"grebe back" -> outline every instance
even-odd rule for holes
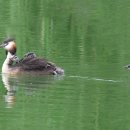
[[[37,72],[41,74],[50,74],[54,75],[59,74],[64,74],[64,70],[59,67],[58,67],[52,63],[47,61],[46,59],[37,57],[35,53],[31,52],[28,53],[24,55],[24,56],[20,61],[19,59],[16,55],[16,45],[14,39],[8,39],[4,41],[2,45],[0,45],[0,47],[5,49],[6,51],[6,55],[7,55],[2,67],[2,73],[13,73],[30,72]]]

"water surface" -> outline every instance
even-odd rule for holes
[[[129,12],[130,5],[128,0],[119,0],[115,2],[111,0],[107,1],[85,0],[80,1],[74,0],[63,0],[62,2],[59,0],[37,0],[39,1],[31,0],[15,0],[11,1],[8,0],[0,2],[0,40],[2,41],[7,37],[15,37],[17,44],[17,56],[22,57],[26,52],[31,51],[35,52],[38,56],[45,57],[65,69],[65,76],[54,76],[28,75],[10,76],[1,74],[0,89],[0,129],[9,130],[60,130],[93,130],[126,130],[130,129],[130,71],[122,67],[130,62],[129,58],[130,54],[130,21]],[[1,48],[0,53],[0,63],[1,67],[5,57],[5,52]]]

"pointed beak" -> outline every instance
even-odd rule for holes
[[[1,48],[5,47],[5,43],[3,43],[0,45],[0,49]]]

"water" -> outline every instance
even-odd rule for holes
[[[60,130],[117,130],[130,130],[130,71],[122,67],[130,62],[129,58],[130,54],[130,21],[129,13],[130,5],[129,0],[107,1],[84,0],[80,1],[74,0],[57,0],[53,1],[41,0],[36,1],[34,0],[15,0],[11,1],[7,0],[0,2],[0,41],[3,41],[7,37],[15,37],[17,44],[17,56],[22,57],[27,51],[33,51],[39,56],[45,57],[65,69],[65,76],[54,76],[28,75],[10,76],[1,74],[0,89],[0,129],[9,130]],[[0,67],[5,59],[5,54],[3,48],[0,51]]]

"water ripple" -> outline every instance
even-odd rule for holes
[[[71,78],[86,79],[89,80],[99,81],[110,82],[116,82],[114,83],[118,82],[122,82],[120,80],[116,80],[108,79],[97,78],[84,76],[68,76]]]

